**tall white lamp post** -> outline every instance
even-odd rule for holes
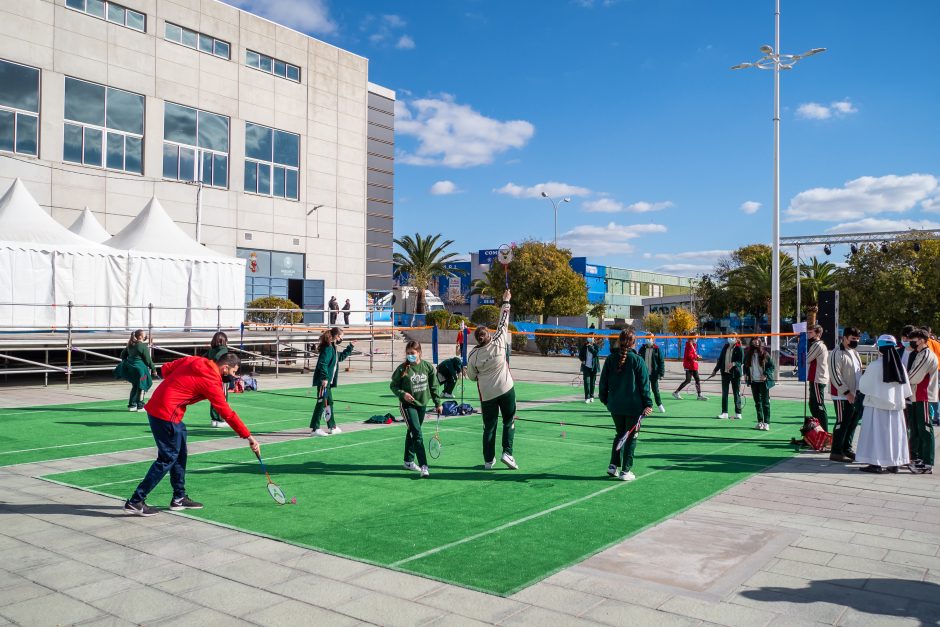
[[[761,46],[760,51],[764,56],[754,62],[740,64],[732,67],[733,70],[751,68],[774,71],[774,102],[773,125],[774,133],[773,186],[772,268],[771,341],[772,352],[775,363],[779,363],[780,337],[780,241],[779,229],[780,215],[779,172],[780,103],[779,96],[779,73],[783,70],[790,70],[800,60],[825,51],[825,48],[814,48],[804,53],[795,55],[780,53],[780,0],[775,1],[775,43],[773,47],[767,45]]]
[[[545,191],[541,191],[541,196],[550,200],[554,210],[554,243],[557,248],[557,221],[558,209],[557,204]],[[564,197],[566,198],[562,198],[560,202],[568,203],[571,199],[568,197]]]

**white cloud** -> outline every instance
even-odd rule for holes
[[[469,167],[491,163],[497,155],[511,149],[524,147],[534,134],[535,128],[531,123],[522,120],[502,121],[484,116],[469,106],[458,104],[452,96],[444,94],[441,98],[418,99],[409,103],[396,101],[396,134],[416,137],[419,144],[415,153],[402,153],[396,157],[401,162],[414,165],[440,165],[457,168]]]
[[[661,210],[675,206],[673,202],[669,201],[653,202],[640,201],[627,205],[608,197],[601,197],[600,199],[584,202],[583,207],[586,212],[601,213],[615,213],[624,212],[643,213]]]
[[[839,224],[827,230],[826,233],[858,233],[892,231],[902,231],[912,229],[940,229],[940,223],[927,220],[917,220],[903,219],[897,220],[870,218],[865,218],[857,221]]]
[[[330,16],[328,7],[325,0],[279,0],[275,1],[267,0],[223,0],[229,4],[272,21],[304,32],[325,35],[335,34],[338,30],[337,25]]]
[[[562,197],[583,196],[587,196],[593,193],[589,189],[559,182],[550,181],[545,183],[541,183],[528,187],[523,187],[510,182],[500,188],[492,190],[497,193],[511,196],[515,198],[540,198],[543,192],[555,199],[558,203]]]
[[[395,46],[396,48],[401,49],[415,49],[415,44],[414,39],[408,35],[402,35],[399,39]]]
[[[662,233],[668,231],[665,225],[655,224],[621,225],[611,222],[605,226],[580,225],[562,234],[559,238],[559,245],[572,249],[573,253],[577,255],[600,256],[633,252],[636,248],[628,242],[645,234]]]
[[[938,193],[934,197],[925,199],[921,203],[922,209],[927,212],[940,212],[940,188],[938,188]]]
[[[674,260],[688,260],[692,259],[703,260],[716,260],[721,257],[730,255],[732,251],[723,249],[711,249],[713,250],[693,251],[687,251],[676,253],[657,253],[653,254],[649,253],[644,254],[644,258],[651,259]]]
[[[812,102],[802,104],[797,108],[796,113],[797,117],[816,120],[825,120],[834,117],[844,117],[858,112],[857,107],[847,98],[840,101],[833,102],[828,105]]]
[[[866,176],[849,181],[841,188],[813,188],[797,194],[791,201],[785,213],[788,221],[818,220],[831,222],[856,220],[881,213],[899,213],[909,210],[917,204],[926,202],[932,206],[934,196],[940,186],[935,176],[922,174],[890,175],[879,177]]]
[[[456,184],[448,180],[442,180],[434,183],[429,190],[432,195],[448,195],[455,194],[460,192]]]
[[[762,206],[761,203],[754,201],[746,201],[740,205],[740,209],[743,213],[748,214],[753,214],[757,212],[760,208]]]
[[[678,264],[667,264],[656,267],[655,271],[667,273],[671,273],[684,276],[694,276],[697,274],[709,273],[715,268],[711,265],[691,264],[676,263]]]

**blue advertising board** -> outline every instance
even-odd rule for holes
[[[492,264],[495,260],[498,253],[498,249],[482,249],[478,251],[478,263],[481,265],[488,265]]]

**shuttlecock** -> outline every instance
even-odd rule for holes
[[[291,504],[297,504],[297,499],[296,497],[292,497],[290,501]]]

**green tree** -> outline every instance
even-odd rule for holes
[[[688,310],[682,307],[678,307],[672,311],[668,320],[668,329],[672,334],[679,335],[686,335],[694,331],[698,324],[697,318]]]
[[[656,334],[661,334],[665,332],[667,324],[667,319],[660,313],[652,312],[643,318],[644,328],[651,333]]]
[[[770,318],[772,299],[772,252],[769,246],[761,245],[752,245],[747,247],[747,257],[740,257],[747,260],[741,265],[729,270],[727,274],[726,289],[730,291],[731,303],[735,311],[749,313],[758,318],[765,313]],[[780,270],[781,314],[785,313],[786,306],[795,302],[794,292],[795,288],[796,270],[792,258],[785,253],[780,253]]]
[[[513,310],[518,315],[538,315],[542,321],[546,317],[583,315],[588,308],[587,287],[584,278],[570,267],[571,253],[550,243],[528,240],[516,248],[513,260],[509,265],[509,281],[512,292]]]
[[[589,309],[588,314],[589,317],[594,318],[598,320],[598,328],[603,328],[607,310],[607,305],[602,302],[594,305]]]
[[[801,274],[801,300],[805,307],[807,323],[809,327],[815,326],[818,310],[819,292],[837,289],[839,275],[837,266],[829,261],[820,262],[817,257],[813,257],[809,263],[801,264],[800,270]],[[802,312],[797,312],[798,321]]]
[[[463,270],[446,268],[446,264],[454,261],[457,253],[446,251],[454,242],[448,239],[440,243],[441,234],[425,237],[417,233],[413,237],[409,235],[393,240],[402,249],[403,253],[396,251],[393,255],[393,261],[396,266],[395,276],[407,276],[409,285],[417,289],[417,300],[416,313],[423,314],[426,310],[426,291],[436,277],[451,277],[465,274]]]
[[[470,294],[484,296],[492,298],[497,301],[501,300],[503,293],[506,288],[506,278],[505,271],[502,265],[494,261],[489,268],[484,274],[482,279],[475,279],[471,284]]]

